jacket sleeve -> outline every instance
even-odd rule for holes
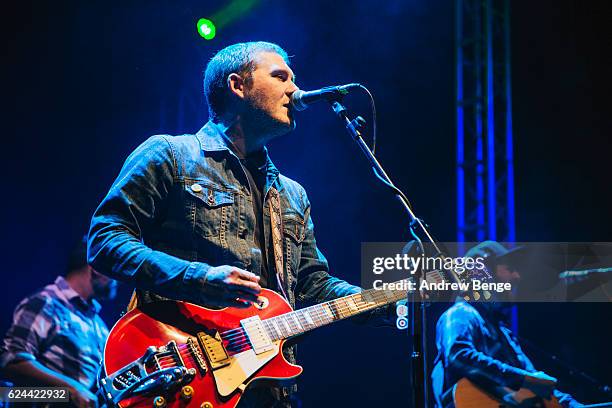
[[[444,365],[459,377],[475,379],[483,378],[493,383],[507,386],[513,389],[519,389],[525,376],[528,372],[520,368],[514,367],[491,357],[478,350],[476,345],[481,339],[485,329],[483,320],[474,309],[461,304],[457,304],[443,314],[437,324],[436,340]]]
[[[147,231],[163,212],[166,200],[176,180],[176,162],[171,143],[166,136],[153,136],[137,148],[127,159],[117,178],[95,212],[91,221],[88,243],[88,261],[97,270],[118,280],[130,283],[139,288],[149,290],[166,297],[198,303],[206,303],[206,274],[210,266],[204,263],[187,261],[150,248],[142,241]]]

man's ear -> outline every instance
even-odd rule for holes
[[[227,82],[229,90],[235,95],[242,99],[244,98],[244,90],[245,82],[243,78],[239,75],[235,73],[228,74]]]

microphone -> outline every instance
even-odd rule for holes
[[[296,90],[291,96],[291,103],[294,109],[298,111],[303,111],[311,104],[323,100],[332,100],[337,99],[348,94],[349,90],[355,88],[362,86],[357,83],[352,83],[346,85],[326,87],[311,91]]]
[[[600,274],[604,275],[612,272],[612,268],[598,268],[596,269],[572,270],[565,271],[559,274],[559,278],[564,280],[579,279],[585,278],[596,274]]]

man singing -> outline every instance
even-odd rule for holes
[[[207,65],[204,78],[204,91],[209,111],[209,121],[197,134],[176,136],[160,135],[149,138],[128,157],[119,175],[93,216],[89,239],[89,260],[95,268],[117,279],[130,282],[138,288],[139,302],[149,302],[164,297],[210,306],[249,307],[263,286],[283,294],[293,306],[296,300],[317,303],[360,291],[357,287],[329,275],[327,261],[316,245],[310,204],[302,185],[280,174],[268,156],[266,143],[295,129],[290,97],[297,89],[286,52],[277,45],[265,42],[250,42],[232,45],[218,52]],[[267,388],[263,390],[247,390],[240,406],[289,406],[290,388]],[[290,362],[295,361],[293,349],[287,349],[284,354]]]

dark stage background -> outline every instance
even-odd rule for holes
[[[454,117],[453,2],[449,0],[372,1],[334,2],[319,0],[286,2],[269,0],[257,3],[246,13],[218,32],[214,41],[204,41],[195,32],[195,21],[221,9],[227,2],[161,1],[91,2],[21,2],[5,15],[4,84],[3,154],[8,176],[3,182],[2,217],[3,290],[0,297],[0,333],[7,330],[15,303],[64,271],[67,251],[86,230],[91,214],[107,190],[129,152],[152,134],[194,132],[206,121],[201,89],[203,66],[216,50],[234,42],[260,39],[277,42],[291,53],[299,87],[310,89],[331,84],[362,82],[375,94],[379,116],[378,157],[441,241],[455,240],[455,136]],[[609,2],[561,1],[519,1],[512,4],[512,38],[517,227],[517,241],[612,241],[611,220],[609,78]],[[334,275],[358,284],[360,242],[407,240],[406,219],[398,203],[377,186],[363,158],[327,106],[321,104],[298,116],[298,130],[270,145],[272,158],[283,173],[301,182],[309,192],[319,244],[330,261]],[[317,331],[302,341],[298,358],[306,369],[299,382],[304,406],[407,405],[409,400],[408,340],[404,332],[357,327],[347,322]],[[520,334],[604,382],[611,382],[609,344],[611,304],[574,304],[570,305],[520,305]],[[600,396],[536,354],[530,353],[545,371],[560,378],[568,390],[587,400]],[[123,285],[118,301],[104,305],[103,317],[111,326],[128,300],[129,288]],[[370,117],[366,97],[357,93],[346,100],[352,111]],[[441,308],[434,306],[430,318],[430,334]]]

